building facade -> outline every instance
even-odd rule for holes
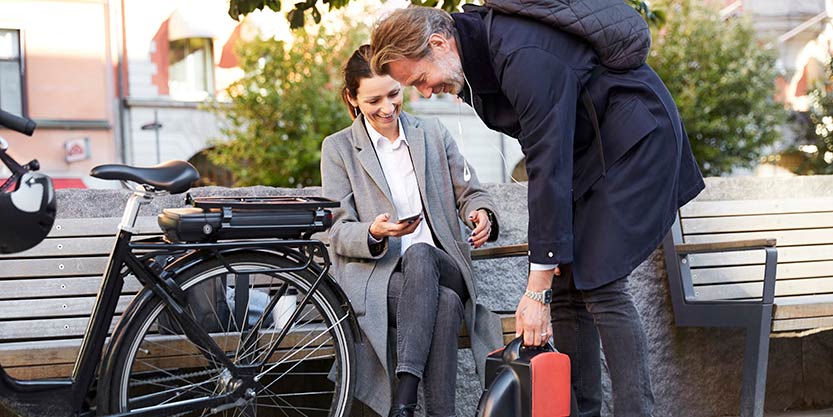
[[[113,11],[108,1],[100,0],[73,1],[7,1],[0,4],[0,108],[35,120],[39,126],[33,137],[29,138],[7,130],[0,130],[0,134],[10,142],[10,153],[23,162],[38,158],[44,170],[58,179],[59,185],[82,185],[78,179],[93,166],[118,160],[121,152],[116,134],[117,116],[114,110],[117,99],[115,88],[115,59],[110,31]],[[0,172],[0,178],[8,176],[8,172]]]
[[[242,75],[233,49],[246,28],[227,16],[227,0],[8,0],[0,3],[0,108],[35,119],[39,128],[31,139],[6,130],[0,132],[11,144],[11,151],[19,160],[39,159],[44,171],[59,179],[59,186],[105,186],[85,176],[97,164],[118,162],[136,165],[150,165],[170,159],[201,161],[200,153],[221,137],[217,115],[205,110],[204,102],[222,98],[223,89]],[[718,0],[725,18],[741,14],[750,18],[763,41],[777,43],[783,70],[777,81],[779,99],[795,110],[807,109],[807,92],[821,79],[833,44],[833,26],[829,23],[833,0],[782,1],[778,0]],[[411,110],[421,115],[438,117],[456,137],[465,156],[484,182],[510,182],[522,158],[517,141],[487,129],[467,105],[459,105],[450,96],[413,102]],[[286,25],[276,13],[269,19],[259,19],[260,24]]]

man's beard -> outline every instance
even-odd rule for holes
[[[449,92],[456,95],[462,91],[465,82],[465,78],[460,61],[454,59],[454,57],[448,57],[445,63],[445,67],[448,72],[445,83],[450,87]]]

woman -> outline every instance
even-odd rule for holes
[[[403,96],[400,84],[389,77],[373,75],[369,65],[369,46],[364,45],[355,52],[345,65],[343,98],[354,120],[351,126],[326,138],[322,146],[321,170],[324,196],[342,203],[334,213],[334,226],[329,230],[335,276],[350,298],[366,338],[357,348],[358,382],[356,397],[382,416],[413,417],[420,380],[425,391],[427,416],[454,416],[457,359],[457,336],[465,314],[476,359],[484,359],[488,351],[502,343],[499,320],[485,308],[476,308],[469,249],[497,239],[498,231],[493,201],[481,187],[473,171],[464,175],[464,160],[450,134],[438,121],[416,118],[401,111]],[[460,219],[473,229],[465,241],[461,236]],[[396,391],[384,382],[392,373],[396,376]],[[389,351],[394,357],[389,365]]]

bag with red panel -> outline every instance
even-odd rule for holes
[[[522,338],[516,338],[503,348],[491,353],[487,358],[485,370],[486,389],[482,395],[477,410],[476,417],[569,417],[575,406],[571,404],[570,365],[569,357],[556,351],[552,345],[548,344],[541,348],[522,347]]]

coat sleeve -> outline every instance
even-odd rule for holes
[[[338,255],[346,257],[368,259],[381,259],[387,251],[388,238],[382,240],[383,250],[371,252],[368,239],[370,226],[372,221],[360,221],[355,207],[354,192],[343,158],[335,144],[336,137],[329,137],[323,142],[321,158],[322,196],[340,202],[340,207],[333,210],[333,224],[329,231],[330,243],[334,251]],[[348,154],[348,158],[353,156]]]
[[[509,101],[518,117],[521,128],[520,142],[526,158],[526,168],[529,179],[528,186],[528,207],[529,213],[528,236],[530,262],[545,264],[565,264],[573,261],[572,194],[573,150],[577,102],[580,89],[580,80],[574,72],[548,51],[532,47],[517,50],[505,59],[498,73],[502,91]]]
[[[499,216],[493,200],[489,194],[480,184],[473,166],[468,163],[468,168],[471,176],[467,182],[464,176],[464,169],[466,162],[459,150],[455,141],[447,128],[436,120],[438,131],[442,132],[448,166],[455,197],[455,205],[458,211],[458,216],[468,227],[474,229],[474,224],[467,218],[470,212],[482,208],[487,209],[493,213],[495,220],[488,241],[497,241],[499,230]]]

